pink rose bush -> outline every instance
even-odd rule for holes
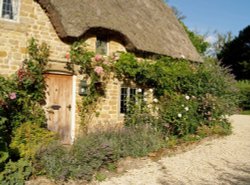
[[[70,54],[68,53],[66,53],[65,58],[68,60],[70,60]]]
[[[104,72],[103,67],[99,66],[96,66],[94,69],[95,72],[99,75],[103,74]]]
[[[97,54],[97,56],[96,54],[94,58],[96,62],[102,61],[103,59],[103,57],[102,56]]]
[[[17,93],[13,92],[9,94],[9,98],[12,100],[16,99],[16,94]]]

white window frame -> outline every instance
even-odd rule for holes
[[[0,20],[9,21],[7,22],[12,22],[16,23],[14,22],[18,23],[19,22],[20,12],[21,0],[16,0],[17,4],[18,2],[17,7],[18,5],[16,12],[17,10],[15,17],[16,15],[16,18],[10,19],[11,18],[6,18],[2,17],[3,9],[3,0],[0,0]]]

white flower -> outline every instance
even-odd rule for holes
[[[189,100],[190,98],[187,94],[185,97],[186,100]]]
[[[228,119],[230,117],[227,115],[221,115],[221,118],[224,119]]]
[[[147,102],[147,98],[143,98],[144,101]]]
[[[181,118],[182,116],[181,112],[180,114],[179,112],[178,117]]]
[[[184,107],[183,103],[181,106]]]
[[[154,98],[153,101],[153,102],[158,103],[158,99]]]
[[[148,90],[152,93],[153,91],[152,87],[151,89]]]
[[[183,108],[187,111],[189,111],[189,108],[187,107]]]
[[[141,93],[142,91],[142,89],[140,88],[136,90],[138,91],[137,92]]]
[[[150,104],[146,106],[149,108],[152,108],[152,105]]]
[[[147,96],[149,94],[146,92],[144,92],[144,96]]]

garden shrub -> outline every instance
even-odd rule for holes
[[[1,147],[0,154],[0,173],[4,168],[4,166],[6,161],[9,157],[9,154],[8,149],[6,143],[2,142],[1,144],[0,142],[0,149]]]
[[[28,159],[33,159],[36,152],[41,146],[45,146],[56,139],[56,135],[52,132],[46,129],[47,128],[42,128],[36,124],[30,123],[31,122],[27,122],[25,123],[24,123],[14,131],[12,139],[10,146],[10,149],[15,150],[19,152],[20,157]]]
[[[27,160],[23,159],[21,159],[16,162],[9,161],[5,166],[5,167],[4,171],[0,172],[0,184],[3,185],[24,185],[26,180],[31,176],[32,172],[31,162]]]
[[[240,93],[240,105],[239,105],[241,109],[246,110],[250,110],[250,82],[248,81],[238,81],[237,84],[238,89],[239,87]]]
[[[80,179],[91,180],[95,173],[102,168],[109,168],[110,164],[114,163],[121,158],[128,156],[137,157],[144,156],[163,147],[165,143],[165,141],[160,133],[155,131],[150,128],[131,128],[127,127],[119,131],[99,132],[90,134],[77,139],[71,148],[68,149],[61,145],[56,145],[54,144],[44,148],[39,151],[36,157],[36,162],[35,166],[37,170],[37,173],[45,173],[50,177],[57,180]]]
[[[148,153],[156,151],[165,146],[166,146],[166,142],[164,139],[162,134],[154,129],[149,125],[143,125],[145,126],[129,127],[124,129],[120,134],[121,134],[120,139],[120,145],[118,146],[120,155],[122,157],[130,156],[135,157],[139,157],[146,156]]]
[[[159,114],[159,119],[157,125],[154,126],[159,128],[167,136],[171,135],[175,135],[180,137],[189,134],[193,134],[196,132],[197,128],[201,124],[201,115],[199,115],[197,111],[198,109],[199,104],[196,98],[195,97],[191,97],[187,95],[175,94],[171,95],[162,97],[160,101],[163,103],[160,105]]]
[[[34,166],[35,170],[35,173],[39,175],[45,174],[51,178],[58,180],[65,180],[69,178],[70,172],[70,166],[71,162],[74,169],[75,167],[72,162],[74,157],[70,155],[66,147],[62,145],[58,142],[55,142],[39,149],[35,157],[35,162]]]
[[[45,67],[47,65],[49,53],[49,47],[45,44],[38,44],[36,40],[31,39],[28,48],[28,57],[22,63],[22,64],[16,73],[9,77],[0,77],[0,147],[0,164],[1,182],[4,184],[24,184],[24,181],[31,175],[31,159],[36,151],[41,145],[46,143],[53,138],[51,133],[50,133],[45,129],[46,123],[45,113],[42,107],[45,103],[45,94],[46,86],[44,77]]]
[[[91,180],[94,173],[104,166],[115,161],[114,157],[114,152],[111,147],[104,141],[99,138],[104,139],[103,134],[100,134],[101,137],[95,137],[98,135],[89,135],[79,139],[76,142],[72,147],[73,148],[68,149],[63,146],[59,144],[54,144],[47,147],[43,149],[37,154],[36,159],[37,163],[35,165],[37,173],[45,173],[50,177],[54,179],[64,181],[70,179],[80,179]]]
[[[0,146],[0,170],[4,170],[1,174],[2,182],[22,183],[30,174],[30,162],[26,159],[32,159],[37,150],[34,161],[36,174],[46,174],[50,177],[57,180],[80,179],[90,180],[97,171],[108,166],[123,157],[129,156],[136,157],[144,156],[165,146],[167,141],[170,137],[168,146],[174,145],[176,139],[195,140],[197,134],[203,136],[214,134],[225,134],[230,132],[230,125],[226,117],[235,111],[237,103],[237,90],[233,79],[228,70],[220,66],[218,62],[207,58],[203,64],[192,63],[184,59],[175,59],[168,57],[163,57],[154,61],[136,59],[135,55],[128,53],[121,53],[106,58],[99,55],[95,56],[93,52],[87,52],[82,43],[76,43],[72,45],[67,64],[67,68],[75,72],[74,64],[79,66],[79,73],[84,75],[89,83],[89,96],[83,97],[80,115],[85,127],[87,114],[93,113],[99,98],[104,95],[96,86],[96,82],[101,82],[103,89],[110,74],[113,74],[122,81],[137,85],[146,89],[154,89],[153,94],[156,101],[152,104],[143,101],[143,97],[136,99],[134,107],[129,107],[128,113],[125,117],[125,127],[119,131],[99,132],[90,134],[77,139],[72,147],[66,147],[59,144],[50,144],[39,149],[41,145],[46,145],[54,138],[53,134],[45,130],[46,119],[42,105],[44,105],[46,84],[43,75],[49,54],[49,48],[44,44],[39,45],[32,39],[28,48],[29,58],[23,62],[23,66],[18,70],[16,74],[9,78],[0,77]],[[18,162],[13,162],[9,159],[14,159]]]
[[[143,97],[139,98],[135,98],[134,106],[128,106],[128,111],[125,117],[125,127],[119,131],[101,132],[89,134],[78,139],[69,150],[60,145],[53,145],[42,150],[37,156],[39,169],[51,177],[58,180],[77,179],[81,178],[90,180],[95,173],[102,168],[116,161],[122,157],[130,156],[135,157],[144,156],[165,146],[168,139],[167,145],[174,145],[176,140],[180,139],[187,140],[193,140],[213,134],[226,134],[230,132],[231,127],[226,117],[234,112],[238,102],[237,91],[233,77],[230,75],[228,69],[221,67],[219,63],[211,59],[205,59],[205,63],[192,63],[183,59],[175,59],[168,57],[163,57],[154,61],[144,60],[143,59],[137,60],[134,54],[126,53],[120,53],[116,55],[105,58],[99,55],[94,56],[93,52],[87,52],[81,42],[72,45],[70,53],[68,57],[68,68],[74,71],[74,65],[79,65],[79,69],[80,74],[86,74],[86,80],[90,80],[89,89],[90,93],[88,97],[83,97],[82,103],[83,107],[80,114],[82,118],[93,111],[99,97],[103,95],[92,85],[100,81],[105,84],[111,71],[120,81],[130,82],[146,89],[154,89],[153,94],[156,101],[152,104],[143,101]]]

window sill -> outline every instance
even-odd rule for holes
[[[19,20],[16,20],[4,18],[0,17],[0,21],[2,22],[11,23],[18,24],[19,22]]]

